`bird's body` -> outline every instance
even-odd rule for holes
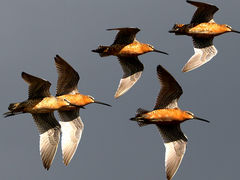
[[[113,56],[124,57],[122,56],[132,57],[141,55],[145,53],[152,52],[153,50],[153,49],[150,45],[138,42],[139,41],[135,40],[130,44],[126,44],[128,45],[122,44],[114,44],[110,46],[99,46],[98,50],[95,50],[101,52],[99,53],[101,57],[113,55]]]
[[[214,37],[225,33],[230,32],[240,33],[240,32],[233,29],[227,24],[219,24],[214,21],[213,17],[215,13],[219,9],[215,6],[210,4],[199,2],[187,0],[187,2],[197,7],[197,9],[194,14],[190,23],[191,24],[175,24],[169,32],[178,35],[184,35],[191,36],[193,40],[194,49],[195,53],[189,60],[185,65],[182,70],[183,72],[187,72],[195,69],[201,66],[209,61],[217,54],[217,50],[213,44]]]
[[[138,121],[141,120],[143,120],[143,123],[150,124],[160,124],[158,125],[164,124],[168,124],[181,123],[188,119],[190,119],[193,117],[185,111],[182,110],[178,108],[173,108],[175,109],[159,109],[148,112],[141,114],[138,118],[137,116]]]
[[[160,64],[157,68],[158,77],[162,86],[155,105],[153,111],[149,111],[139,108],[137,112],[135,117],[131,118],[130,120],[136,121],[140,126],[144,126],[150,124],[155,124],[160,132],[163,139],[166,150],[165,155],[165,167],[167,179],[171,180],[178,168],[180,164],[185,153],[187,141],[188,141],[186,137],[181,130],[180,125],[182,122],[193,119],[197,119],[202,121],[209,122],[209,121],[196,117],[192,112],[186,111],[181,110],[178,106],[178,100],[183,92],[181,87],[170,73],[166,71]]]
[[[177,32],[176,31],[176,35],[185,35],[192,36],[200,38],[208,38],[213,36],[217,36],[227,32],[231,32],[231,30],[229,26],[224,24],[219,24],[212,22],[208,22],[210,23],[201,23],[196,25],[192,24],[182,25],[183,24],[178,24],[176,25],[182,28]]]
[[[23,72],[22,77],[29,85],[28,96],[28,100],[18,103],[13,103],[9,105],[9,112],[4,113],[5,117],[16,115],[22,113],[31,113],[37,126],[40,136],[40,153],[44,168],[49,169],[55,156],[60,139],[60,134],[62,134],[62,151],[63,161],[65,165],[68,165],[74,155],[81,137],[84,125],[79,115],[80,108],[84,108],[85,105],[92,103],[97,103],[109,106],[108,104],[96,101],[92,96],[80,94],[78,91],[77,86],[79,79],[79,74],[63,59],[58,54],[55,58],[55,62],[58,73],[57,93],[55,97],[51,95],[49,91],[51,83],[45,80]],[[54,116],[53,111],[57,110],[61,119],[59,123]]]
[[[54,97],[54,96],[45,97],[43,98],[29,99],[25,101],[17,103],[14,103],[10,104],[8,109],[10,110],[9,115],[13,115],[16,113],[48,113],[52,112],[56,110],[60,110],[62,111],[78,109],[79,107],[83,107],[88,104],[94,102],[94,100],[90,97],[92,96],[85,95],[78,93],[74,94],[67,94],[59,96]]]
[[[136,34],[141,30],[137,28],[132,28],[126,27],[128,28],[122,28],[106,29],[109,30],[116,30],[120,31],[118,32],[114,41],[112,45],[108,46],[100,46],[96,49],[91,51],[98,53],[102,57],[113,55],[113,56],[117,56],[124,73],[122,78],[119,83],[118,88],[116,92],[114,97],[117,98],[124,94],[125,93],[138,81],[141,76],[142,72],[144,68],[143,64],[139,61],[138,56],[149,52],[156,52],[166,54],[165,52],[157,50],[151,45],[150,44],[142,43],[136,40]]]
[[[62,99],[59,99],[53,96],[49,97],[47,97],[40,99],[29,99],[25,101],[18,103],[16,103],[10,104],[9,109],[13,114],[18,112],[27,113],[47,113],[52,112],[59,109],[69,105],[67,102]]]

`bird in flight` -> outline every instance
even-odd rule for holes
[[[60,138],[60,134],[62,134],[62,151],[63,161],[65,165],[68,165],[72,158],[76,150],[81,137],[84,125],[79,115],[80,108],[84,108],[85,105],[92,103],[97,103],[109,106],[108,104],[97,101],[91,96],[78,93],[77,85],[79,80],[79,74],[63,59],[58,54],[55,58],[55,62],[58,74],[57,91],[56,97],[51,95],[49,90],[51,85],[49,81],[39,78],[24,72],[22,72],[22,78],[29,84],[28,93],[28,99],[22,102],[9,104],[8,112],[4,113],[5,118],[6,117],[24,113],[31,113],[32,116],[37,126],[40,136],[40,153],[44,168],[49,169],[55,156]],[[53,112],[57,109],[60,116],[60,123],[57,121]]]
[[[185,121],[195,119],[200,120],[206,122],[210,122],[206,120],[198,117],[193,114],[193,113],[189,111],[185,111],[181,110],[178,106],[178,100],[183,92],[181,87],[170,73],[165,70],[160,64],[157,68],[158,77],[162,86],[159,94],[153,111],[149,111],[144,109],[139,108],[137,111],[136,116],[129,120],[136,121],[139,126],[144,126],[150,124],[155,124],[160,132],[163,139],[166,151],[165,154],[165,168],[167,179],[171,180],[175,174],[181,162],[186,150],[187,138],[183,133],[180,127],[180,124]]]
[[[136,40],[136,34],[141,30],[138,28],[133,28],[128,27],[124,28],[119,28],[107,29],[108,31],[112,30],[116,30],[120,31],[118,32],[112,45],[108,46],[100,46],[96,49],[91,51],[94,52],[99,53],[100,57],[111,56],[109,55],[117,56],[123,71],[123,76],[120,81],[116,92],[114,97],[117,98],[119,97],[128,91],[139,79],[140,78],[144,68],[143,64],[139,61],[138,56],[149,52],[156,52],[160,53],[167,54],[166,52],[160,51],[154,48],[152,45],[148,44],[142,43]]]
[[[178,35],[185,35],[192,36],[194,49],[194,54],[188,61],[184,66],[182,70],[183,72],[187,72],[195,69],[201,66],[209,61],[217,54],[217,50],[213,44],[214,37],[220,35],[224,33],[231,32],[240,33],[240,32],[233,29],[227,24],[218,24],[213,20],[213,16],[218,9],[215,5],[199,2],[187,0],[187,2],[197,7],[197,9],[194,14],[190,23],[191,24],[175,24],[169,32]]]

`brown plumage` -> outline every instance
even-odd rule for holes
[[[119,28],[107,29],[108,31],[111,30],[116,30],[120,31],[118,32],[112,45],[108,46],[100,46],[95,50],[91,50],[94,52],[98,53],[102,57],[113,55],[113,56],[117,56],[123,71],[123,76],[120,81],[116,92],[114,97],[117,98],[124,94],[125,93],[138,81],[141,76],[142,72],[144,68],[143,64],[139,61],[138,56],[149,52],[156,52],[166,54],[165,52],[157,50],[151,45],[143,43],[140,42],[136,40],[136,34],[141,30],[137,28],[131,28],[127,27],[125,28]]]
[[[62,58],[58,54],[55,58],[55,64],[57,69],[58,75],[57,87],[56,96],[61,99],[65,99],[71,103],[72,107],[64,107],[59,109],[58,111],[60,118],[60,122],[62,130],[62,151],[63,161],[65,165],[68,165],[72,158],[75,152],[80,141],[84,125],[80,117],[79,112],[80,108],[90,103],[97,103],[109,106],[111,105],[96,101],[92,96],[80,94],[77,87],[80,78],[77,72]]]
[[[201,66],[209,61],[217,54],[217,50],[213,44],[214,37],[228,32],[233,32],[240,33],[240,32],[232,29],[229,25],[223,24],[218,24],[214,22],[213,17],[215,13],[219,9],[215,6],[210,4],[199,2],[187,0],[187,2],[197,7],[197,9],[194,14],[190,23],[191,24],[175,24],[173,28],[168,32],[178,35],[185,35],[192,36],[195,54],[193,55],[185,65],[182,70],[183,72],[187,72],[195,69]]]
[[[50,95],[49,90],[51,83],[43,79],[31,75],[24,72],[22,74],[22,78],[29,84],[28,93],[28,100],[18,103],[13,103],[9,105],[9,112],[4,113],[5,117],[16,115],[22,113],[31,113],[37,126],[40,136],[40,153],[44,168],[49,169],[56,153],[60,137],[60,132],[62,132],[62,149],[63,161],[65,165],[68,165],[72,158],[76,150],[81,137],[84,125],[79,115],[79,109],[90,103],[97,103],[109,106],[111,105],[96,101],[92,96],[80,94],[78,91],[77,86],[79,79],[79,75],[67,62],[57,55],[55,61],[58,72],[57,94],[56,97]],[[53,112],[54,110],[58,110],[61,120],[59,125],[58,121],[55,118]]]
[[[160,64],[157,68],[158,77],[162,86],[159,94],[153,111],[149,111],[142,109],[138,109],[137,113],[135,117],[130,119],[138,122],[139,126],[144,126],[150,124],[155,124],[160,132],[163,139],[166,150],[165,157],[165,166],[167,179],[171,180],[178,168],[181,162],[185,152],[186,148],[187,141],[187,137],[183,133],[180,127],[180,123],[181,123],[187,120],[196,119],[207,122],[209,121],[199,118],[193,115],[193,113],[179,109],[178,104],[178,100],[183,92],[181,87],[170,73],[167,72]]]

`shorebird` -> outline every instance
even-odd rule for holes
[[[138,56],[149,52],[156,52],[165,54],[169,54],[168,53],[161,51],[155,49],[152,45],[148,44],[142,43],[136,40],[136,34],[141,30],[138,28],[133,28],[128,27],[124,28],[119,28],[107,29],[108,31],[112,30],[116,30],[120,31],[118,32],[112,45],[108,46],[99,46],[96,50],[92,50],[92,52],[94,52],[98,53],[102,57],[113,55],[113,56],[117,56],[123,71],[123,76],[120,81],[116,92],[114,97],[117,98],[124,94],[125,93],[138,81],[141,76],[142,72],[144,68],[143,64],[139,61]]]
[[[139,108],[137,111],[136,116],[130,119],[137,122],[140,126],[144,126],[150,124],[155,124],[160,132],[163,139],[166,151],[165,154],[165,166],[166,176],[168,180],[171,180],[175,174],[181,162],[185,152],[186,148],[187,141],[187,137],[183,133],[180,127],[180,123],[188,120],[195,119],[200,120],[206,122],[210,122],[206,120],[195,116],[192,112],[179,109],[178,104],[178,100],[183,92],[181,87],[170,73],[166,71],[160,64],[157,68],[157,72],[162,88],[159,94],[153,111],[150,111]]]
[[[182,70],[183,72],[187,72],[195,69],[201,66],[209,61],[217,54],[217,50],[213,44],[214,37],[220,35],[224,33],[231,32],[240,33],[240,32],[233,29],[229,25],[225,24],[218,24],[213,20],[213,16],[218,9],[216,6],[209,4],[187,0],[187,2],[197,7],[197,9],[194,14],[190,23],[191,24],[175,24],[169,32],[178,35],[185,35],[192,36],[194,49],[195,54],[194,54],[184,66]]]
[[[52,96],[49,91],[51,84],[50,82],[23,72],[22,73],[22,78],[29,84],[28,95],[28,100],[18,103],[13,103],[8,106],[9,112],[4,113],[5,118],[6,117],[24,113],[31,113],[37,126],[40,136],[40,153],[44,168],[48,170],[51,165],[56,153],[60,138],[60,133],[62,133],[62,151],[63,161],[65,165],[68,165],[72,158],[76,150],[81,137],[84,125],[79,115],[79,109],[90,103],[97,103],[109,106],[108,104],[97,101],[96,102],[92,96],[80,94],[78,91],[77,86],[79,79],[79,74],[65,61],[61,57],[57,55],[55,59],[58,74],[57,93],[56,97]],[[54,116],[53,111],[58,110],[61,120],[60,125]]]

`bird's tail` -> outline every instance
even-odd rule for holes
[[[148,125],[149,123],[146,122],[146,119],[143,118],[142,115],[149,112],[150,111],[140,108],[139,108],[136,113],[136,116],[132,118],[130,118],[130,120],[135,121],[137,122],[140,127]]]
[[[3,114],[4,116],[5,117],[12,116],[20,113],[19,107],[20,103],[11,103],[8,108],[9,111]]]
[[[99,53],[99,55],[102,57],[110,55],[108,54],[109,46],[99,46],[97,49],[93,50],[92,51],[92,52]]]

